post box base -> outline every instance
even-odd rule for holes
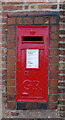
[[[40,109],[47,109],[48,107],[48,103],[39,103],[35,102],[37,103],[29,102],[17,102],[17,110],[27,110]]]

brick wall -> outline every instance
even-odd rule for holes
[[[16,108],[15,98],[16,90],[15,92],[16,88],[14,87],[16,87],[15,83],[16,79],[16,68],[15,70],[16,66],[15,67],[16,63],[16,31],[17,25],[28,25],[29,23],[29,25],[33,24],[31,25],[35,25],[38,24],[36,25],[42,24],[40,25],[46,24],[44,25],[49,25],[50,29],[49,34],[50,34],[49,49],[49,53],[50,51],[49,56],[49,106],[50,110],[52,108],[57,108],[57,104],[58,102],[57,97],[58,89],[57,85],[58,87],[58,23],[57,25],[58,21],[58,17],[56,15],[56,19],[54,16],[50,17],[51,16],[47,17],[43,16],[41,17],[37,16],[36,18],[35,16],[33,21],[33,17],[29,16],[25,17],[23,16],[23,18],[21,17],[12,17],[14,18],[10,17],[8,19],[8,25],[7,40],[7,62],[8,60],[7,65],[7,86],[8,106],[11,110],[12,109]],[[12,63],[11,59],[14,59],[14,62]],[[30,105],[29,107],[26,109],[30,109]],[[24,13],[22,14],[24,15]],[[23,24],[22,23],[23,20]],[[12,105],[11,103],[12,101]],[[22,21],[19,21],[20,20]],[[26,105],[27,107],[27,104]],[[37,105],[36,106],[37,108]]]
[[[3,2],[2,5],[2,38],[3,60],[3,77],[2,81],[3,87],[3,117],[16,117],[14,116],[21,117],[29,117],[31,116],[33,118],[37,117],[37,114],[39,118],[50,117],[52,118],[57,117],[63,117],[64,113],[64,98],[63,94],[64,90],[64,62],[64,57],[61,55],[64,55],[63,52],[64,49],[60,49],[64,46],[62,34],[63,35],[64,33],[63,24],[63,20],[61,16],[63,16],[63,12],[60,12],[60,24],[58,15],[59,17],[58,11],[62,11],[63,7],[63,6],[62,2],[61,4],[56,1],[45,3],[45,0],[42,4],[42,2],[25,2],[23,5],[23,2]],[[38,110],[31,112],[27,115],[27,113],[24,109],[24,111],[20,110],[22,111],[17,110],[16,95],[16,38],[17,30],[16,32],[17,25],[29,25],[49,25],[49,79],[48,77],[49,85],[48,89],[49,93],[49,100],[46,111],[40,111]],[[40,108],[41,105],[36,103],[34,104],[26,103],[24,104],[23,102],[22,107],[25,106],[25,109],[36,109]],[[39,12],[34,12],[37,11]],[[22,112],[22,116],[21,113],[21,112]],[[63,30],[61,30],[62,28]],[[60,40],[59,38],[60,36]],[[59,75],[59,79],[58,77]],[[62,80],[63,82],[61,82]],[[25,115],[24,113],[25,111]]]

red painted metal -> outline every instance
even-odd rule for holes
[[[17,50],[16,54],[17,52],[16,67],[16,101],[19,102],[48,102],[48,49],[49,33],[49,29],[48,25],[44,26],[43,25],[39,25],[37,26],[17,26]],[[32,50],[32,51],[34,50],[38,51],[38,67],[36,68],[30,68],[26,67],[27,55],[27,50]],[[42,37],[42,40],[40,41],[34,40],[36,41],[25,41],[24,42],[23,37],[36,37],[37,40],[38,37]]]

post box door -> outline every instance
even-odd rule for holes
[[[25,35],[23,31],[25,31],[20,29],[19,28],[17,43],[20,46],[17,46],[17,84],[16,82],[17,87],[16,92],[17,102],[48,102],[48,28],[47,26],[43,26],[40,28],[39,26],[38,31],[38,36],[36,33],[36,36],[40,37],[39,31],[39,27],[41,31],[41,28],[43,28],[42,35],[44,37],[44,41],[38,42],[40,41],[36,42],[38,41],[34,42],[36,41],[31,42],[31,40],[32,38],[29,39],[29,41],[26,41],[22,43],[21,39],[21,35],[22,37],[22,41],[23,40],[23,36],[26,36],[27,38],[27,34]],[[47,35],[45,31],[45,29],[47,31]],[[22,31],[23,33],[23,34],[22,36],[21,34]],[[28,34],[29,37],[32,35]],[[35,35],[31,36],[34,37],[34,36]],[[31,27],[32,29],[32,26]],[[37,40],[37,37],[36,38]]]
[[[44,91],[43,92],[44,84],[45,84],[43,80],[44,76],[43,71],[44,67],[42,67],[44,63],[43,61],[44,59],[43,60],[44,54],[44,50],[34,49],[28,49],[20,51],[23,53],[21,53],[22,57],[21,55],[22,62],[21,60],[22,64],[22,91],[21,89],[22,93],[22,98],[25,102],[25,98],[30,101],[32,100],[30,99],[35,99],[32,101],[37,101],[39,99],[40,102],[42,98],[43,101],[43,97]]]

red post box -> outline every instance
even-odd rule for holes
[[[44,25],[35,26],[31,25],[33,26],[17,26],[17,50],[16,67],[16,101],[19,102],[48,102],[48,48],[49,32],[49,27]]]

